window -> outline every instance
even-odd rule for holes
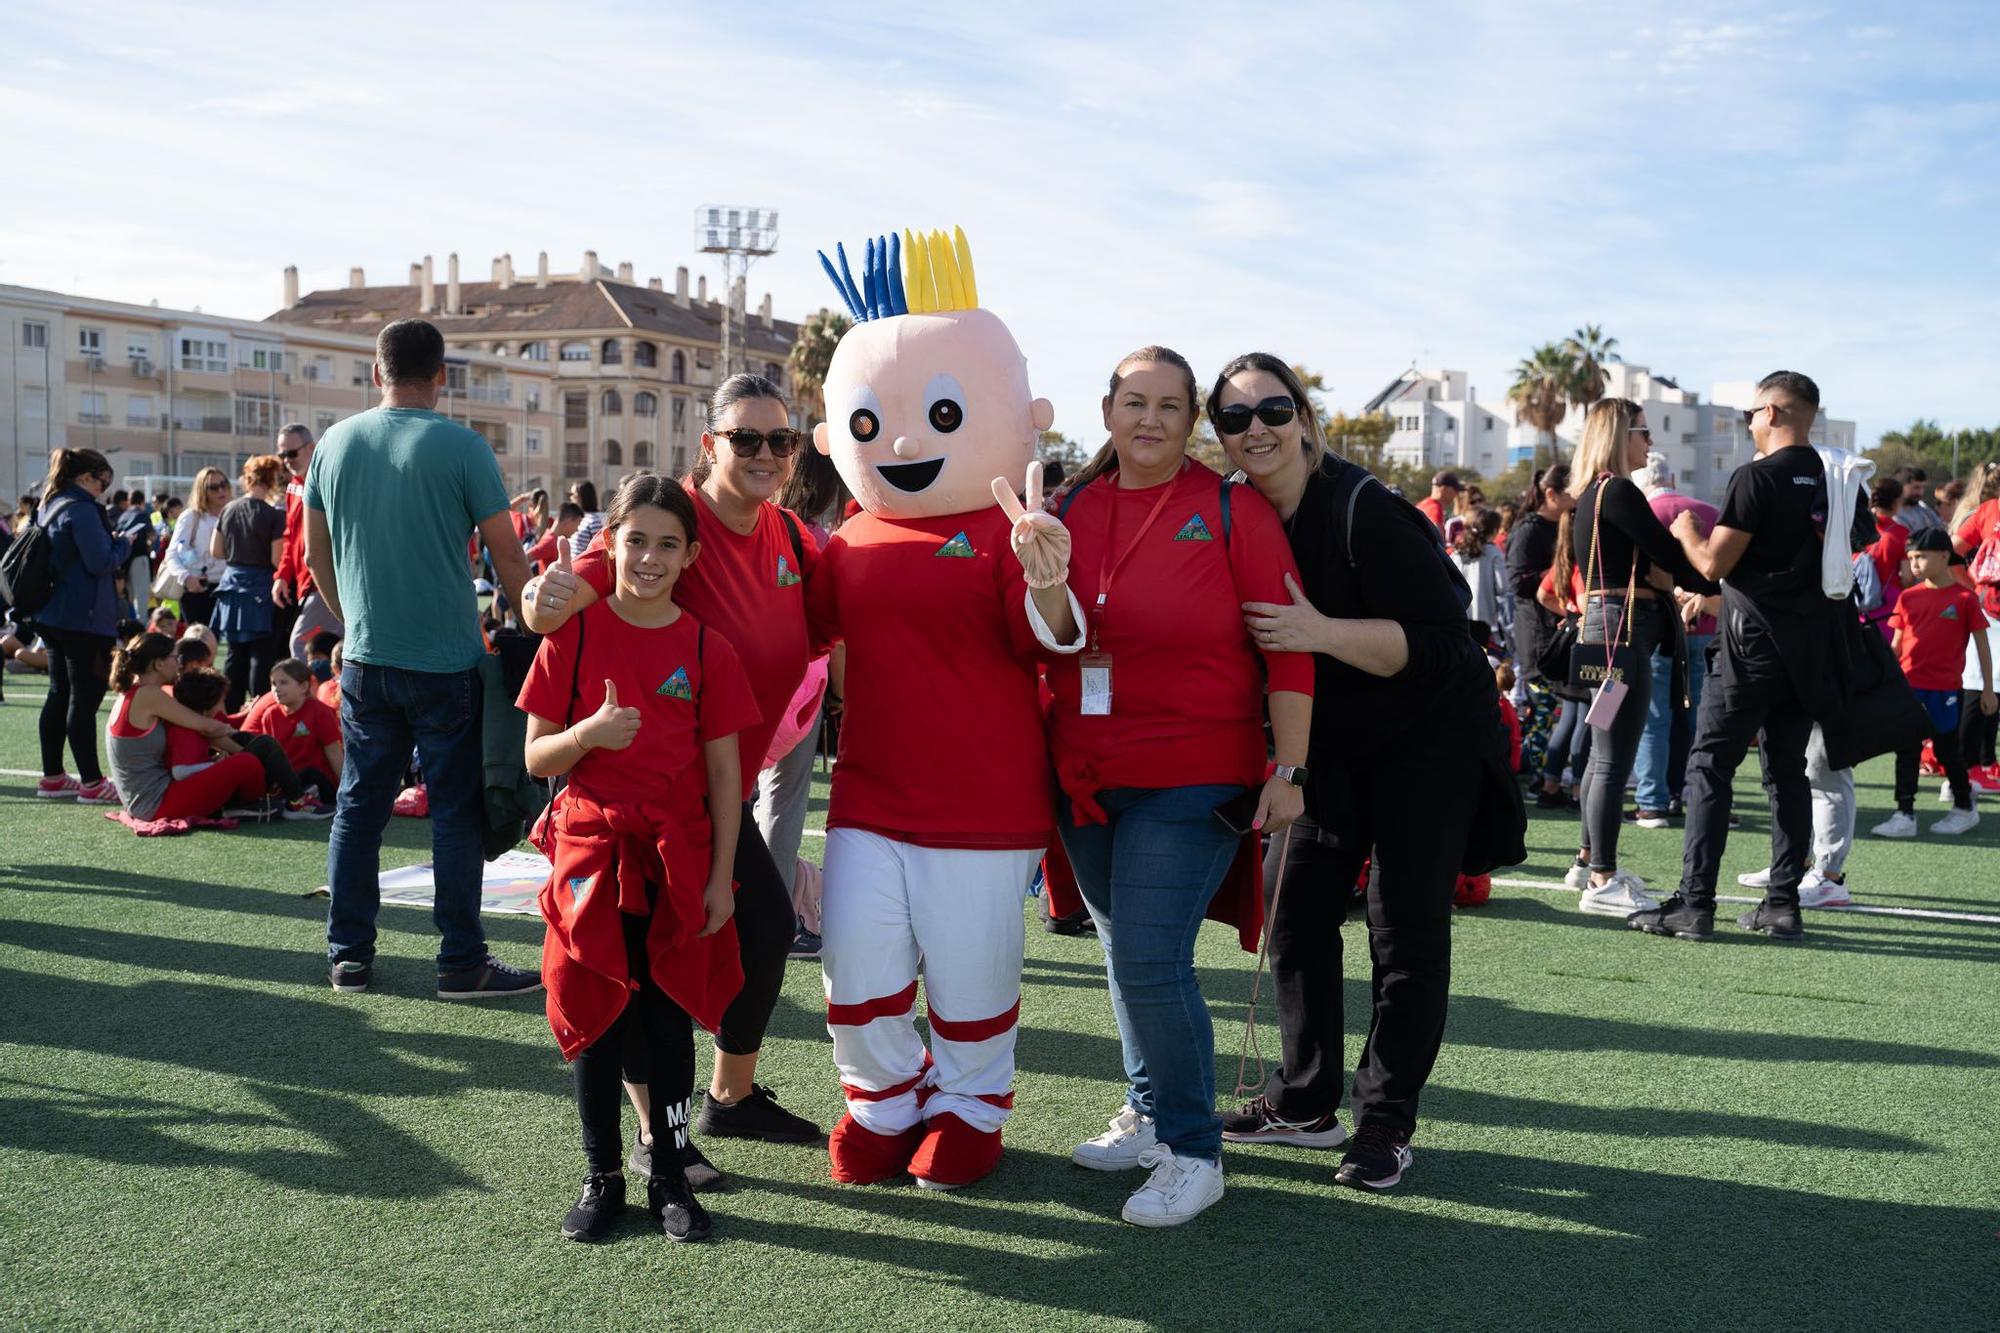
[[[1662,421],[1662,433],[1671,431],[1671,419],[1670,415],[1663,414]]]
[[[653,458],[654,450],[652,444],[643,441],[634,443],[633,450],[633,464],[635,468],[644,469],[651,469],[653,465]]]
[[[466,395],[468,387],[468,366],[463,362],[447,362],[445,393],[461,396]]]
[[[687,383],[687,366],[685,354],[679,350],[675,350],[672,355],[670,369],[670,379],[675,384]]]
[[[579,441],[565,441],[563,453],[565,474],[578,477],[587,476],[590,470],[587,444]]]
[[[565,427],[582,428],[589,426],[588,398],[586,394],[581,392],[569,392],[564,394],[564,405]]]
[[[539,412],[541,408],[541,392],[539,387],[531,387],[524,390],[524,408],[530,412]]]
[[[649,341],[640,341],[635,344],[633,362],[635,366],[645,368],[656,368],[658,363],[657,345]]]
[[[44,420],[47,416],[47,390],[45,386],[24,386],[22,393],[22,410],[24,418],[30,420]]]
[[[196,337],[182,337],[179,341],[180,370],[216,373],[226,372],[228,368],[227,356],[228,348],[225,340]]]
[[[273,434],[278,424],[278,406],[275,399],[265,395],[249,394],[238,394],[235,403],[235,421],[236,433],[257,436]]]
[[[103,354],[103,329],[82,327],[78,329],[78,349],[80,357],[86,359],[94,357],[101,359]]]
[[[604,339],[601,345],[600,362],[605,365],[618,365],[623,363],[623,348],[617,339]]]
[[[623,457],[621,445],[616,439],[610,439],[605,442],[604,449],[604,455],[607,466],[617,467],[623,465]]]
[[[154,414],[154,400],[150,394],[133,394],[127,398],[126,424],[128,428],[139,429],[156,429],[158,424]]]
[[[1483,430],[1490,432],[1493,428],[1494,422],[1493,418],[1489,417],[1484,419],[1483,424]]]
[[[591,358],[591,348],[589,343],[581,341],[571,341],[560,344],[559,359],[564,362],[589,362]]]
[[[21,344],[24,349],[45,349],[48,345],[48,326],[45,321],[35,320],[24,320],[21,326]]]
[[[351,385],[355,387],[368,387],[372,382],[372,363],[366,360],[356,359],[351,362]]]
[[[766,361],[764,368],[764,374],[774,385],[783,386],[783,369],[778,363]]]
[[[282,349],[267,346],[245,345],[240,351],[239,365],[258,371],[281,372],[284,368],[284,358]]]
[[[672,406],[672,434],[677,438],[683,437],[686,432],[686,423],[688,399],[678,396],[673,399]]]
[[[635,393],[633,405],[633,412],[636,416],[648,418],[658,417],[658,401],[657,396],[649,392],[642,392]]]
[[[616,389],[605,389],[600,396],[600,413],[604,415],[623,415],[622,397]]]
[[[306,378],[321,382],[331,382],[333,377],[333,358],[329,355],[316,355],[311,365],[306,368]]]
[[[530,428],[525,431],[526,451],[530,455],[540,455],[543,451],[543,436],[541,430],[534,428]]]
[[[150,334],[128,334],[126,352],[128,359],[150,361],[154,354],[154,343]]]
[[[522,359],[545,362],[549,360],[547,342],[536,341],[521,344],[519,355]]]
[[[673,476],[681,476],[687,472],[687,452],[684,447],[676,446],[671,452],[672,464],[670,471]]]
[[[102,391],[87,391],[80,392],[79,401],[78,422],[85,424],[108,424],[110,419],[106,406],[106,394]]]
[[[337,420],[336,413],[329,411],[320,411],[315,414],[314,425],[316,438],[323,438],[325,434]]]
[[[696,369],[701,370],[708,370],[714,367],[714,353],[708,348],[699,348],[696,353]]]

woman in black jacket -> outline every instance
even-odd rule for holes
[[[1373,860],[1366,906],[1373,967],[1373,1016],[1350,1098],[1356,1133],[1335,1180],[1357,1188],[1390,1189],[1409,1165],[1418,1098],[1441,1045],[1449,990],[1451,901],[1479,804],[1483,760],[1504,743],[1493,673],[1467,630],[1465,586],[1426,518],[1356,466],[1327,452],[1303,386],[1284,360],[1257,352],[1225,366],[1208,399],[1208,412],[1229,458],[1283,518],[1305,584],[1285,606],[1246,605],[1254,638],[1267,649],[1315,653],[1316,690],[1330,705],[1314,716],[1309,751],[1306,816],[1267,853],[1267,886],[1276,883],[1268,938],[1283,1041],[1283,1064],[1263,1096],[1224,1118],[1226,1140],[1335,1146],[1347,1138],[1335,1116],[1344,1075],[1341,926],[1364,861]]]

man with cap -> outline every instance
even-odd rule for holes
[[[1441,470],[1434,476],[1430,496],[1417,502],[1416,506],[1437,528],[1442,536],[1448,517],[1455,507],[1463,491],[1461,480],[1453,470]]]

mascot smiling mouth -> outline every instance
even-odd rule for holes
[[[922,462],[878,465],[877,470],[885,480],[902,491],[913,493],[922,491],[931,485],[941,472],[944,459],[940,457]]]

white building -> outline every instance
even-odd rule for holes
[[[1464,371],[1444,369],[1420,370],[1412,367],[1371,399],[1363,411],[1386,413],[1397,428],[1384,447],[1385,460],[1407,466],[1468,468],[1490,477],[1510,467],[1510,435],[1515,422],[1511,406],[1502,402],[1489,407],[1479,403]]]

